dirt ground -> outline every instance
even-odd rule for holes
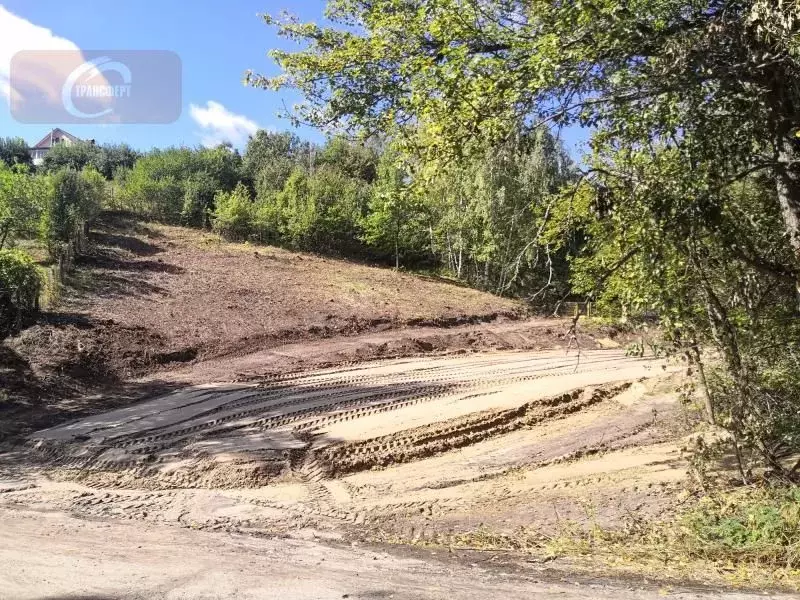
[[[291,252],[277,248],[223,243],[217,236],[197,230],[138,223],[116,215],[107,215],[92,230],[93,253],[83,261],[61,306],[64,312],[90,315],[93,319],[133,331],[143,328],[163,342],[163,350],[191,357],[215,357],[230,353],[243,353],[281,343],[402,325],[463,324],[491,320],[501,316],[515,317],[524,311],[520,304],[447,281],[303,253]],[[180,362],[179,357],[158,356],[155,361]]]
[[[573,336],[564,321],[521,318],[515,303],[449,284],[281,250],[223,245],[201,233],[116,220],[108,220],[94,237],[97,247],[56,313],[4,345],[0,373],[5,379],[0,450],[0,559],[10,568],[0,575],[0,597],[150,597],[341,598],[517,597],[638,598],[672,594],[676,597],[747,597],[722,591],[630,585],[582,578],[570,570],[547,576],[526,552],[497,553],[556,535],[566,527],[625,528],[631,519],[669,519],[691,495],[681,444],[698,416],[679,400],[676,390],[686,371],[679,362],[625,355],[625,336],[602,327],[582,328]],[[265,566],[252,570],[253,554]],[[126,298],[126,279],[135,293]]]
[[[662,586],[640,580],[602,580],[598,574],[586,576],[567,575],[563,570],[531,563],[520,564],[487,554],[462,551],[449,552],[357,546],[309,539],[266,538],[220,533],[211,533],[115,520],[103,521],[78,519],[57,513],[0,510],[0,598],[11,600],[144,600],[181,599],[298,600],[381,599],[412,600],[445,599],[493,600],[498,598],[523,599],[635,600],[645,598],[747,600],[758,598],[789,598],[783,595]]]
[[[521,319],[525,311],[519,303],[441,280],[275,248],[223,243],[215,236],[196,230],[142,223],[117,214],[105,214],[92,231],[90,250],[67,281],[59,302],[19,335],[0,344],[0,440],[20,439],[34,430],[190,384],[224,381],[371,359],[499,349],[536,349],[566,346],[571,340],[591,349],[618,333],[614,330],[599,328],[568,341],[566,321]]]
[[[371,359],[504,349],[543,349],[578,344],[585,348],[616,346],[623,341],[614,328],[581,328],[575,340],[567,336],[567,321],[524,318],[521,304],[442,280],[273,248],[221,243],[217,237],[197,230],[141,223],[121,215],[105,214],[92,231],[90,250],[67,281],[59,302],[19,335],[0,344],[0,441],[18,441],[33,431],[187,385],[234,380]]]
[[[630,358],[618,350],[584,350],[580,354],[557,351],[503,351],[385,360],[278,375],[256,382],[196,385],[140,403],[34,433],[25,446],[0,456],[0,521],[3,525],[0,560],[10,566],[0,586],[15,598],[59,597],[68,590],[101,597],[396,598],[480,597],[652,598],[749,597],[717,588],[687,589],[671,581],[609,580],[605,570],[558,561],[542,565],[528,554],[484,552],[493,538],[552,533],[567,521],[586,526],[620,527],[632,513],[641,519],[668,517],[685,498],[686,470],[678,442],[689,417],[673,392],[682,368],[653,358]]]

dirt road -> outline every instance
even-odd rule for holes
[[[126,600],[193,599],[369,599],[387,598],[404,599],[552,599],[556,598],[626,600],[648,598],[748,600],[766,595],[704,590],[686,590],[648,585],[637,582],[607,582],[576,578],[565,580],[564,575],[529,564],[522,567],[497,563],[477,554],[416,551],[390,555],[380,549],[324,544],[315,541],[259,538],[161,527],[137,523],[84,521],[58,514],[0,511],[0,598],[9,600],[80,599]]]
[[[504,535],[526,526],[548,531],[565,519],[616,525],[632,506],[642,516],[663,514],[683,481],[686,469],[672,440],[679,409],[668,378],[678,367],[655,360],[632,358],[617,350],[585,350],[580,354],[555,351],[503,352],[389,360],[274,376],[260,383],[202,385],[35,433],[26,447],[2,458],[0,505],[62,511],[93,517],[117,517],[203,529],[290,535],[310,530],[357,540],[447,544],[484,526]]]
[[[257,487],[293,472],[310,480],[415,460],[505,434],[542,421],[552,421],[590,407],[619,392],[636,379],[660,376],[669,368],[658,361],[626,357],[622,351],[585,351],[578,355],[556,350],[544,352],[506,352],[448,357],[391,360],[276,376],[264,383],[196,386],[145,402],[39,432],[32,436],[33,447],[50,463],[64,470],[95,473],[127,482],[134,478],[147,480],[147,487]]]

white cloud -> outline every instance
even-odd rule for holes
[[[240,147],[244,145],[250,135],[254,134],[260,126],[254,121],[244,116],[231,112],[218,102],[208,101],[204,107],[190,103],[190,117],[204,130],[200,133],[202,144],[207,147],[212,147],[224,142],[229,142],[236,147]]]
[[[69,50],[81,52],[74,42],[56,35],[49,29],[34,24],[27,20],[12,13],[0,5],[0,58],[0,96],[8,100],[13,92],[9,79],[11,59],[18,52],[24,50]]]

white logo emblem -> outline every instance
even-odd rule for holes
[[[62,89],[62,102],[65,109],[68,113],[77,118],[92,119],[103,117],[113,112],[113,108],[109,107],[94,113],[86,113],[76,107],[73,98],[107,98],[130,97],[132,77],[130,69],[124,64],[105,56],[85,62],[70,73],[65,82]],[[112,71],[118,73],[122,78],[123,83],[119,85],[111,85],[106,82],[97,85],[77,84],[83,77],[85,82],[103,73]]]

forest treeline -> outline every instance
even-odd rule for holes
[[[275,133],[262,130],[253,135],[242,154],[225,144],[214,148],[168,148],[139,153],[124,145],[97,145],[86,143],[56,146],[34,170],[20,140],[0,140],[0,183],[0,249],[15,239],[39,236],[47,242],[54,260],[59,253],[53,242],[69,242],[68,232],[103,209],[122,210],[164,223],[212,229],[229,240],[255,242],[372,261],[404,268],[434,270],[496,293],[523,297],[554,298],[566,288],[564,255],[545,256],[538,245],[530,244],[530,232],[539,223],[555,192],[575,178],[575,169],[559,141],[546,131],[521,137],[430,176],[423,163],[408,161],[388,144],[375,141],[363,143],[335,136],[321,145],[304,141],[292,133]],[[54,197],[66,203],[53,214]],[[68,194],[61,191],[67,180],[72,187]],[[416,184],[424,175],[426,186]]]

